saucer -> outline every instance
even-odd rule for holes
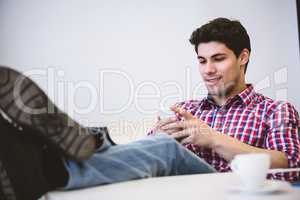
[[[254,193],[261,194],[272,193],[284,190],[290,187],[291,187],[289,183],[288,182],[271,180],[266,180],[263,186],[254,189],[247,187],[244,186],[240,184],[241,185],[233,185],[229,187],[229,190],[233,192],[246,193]]]

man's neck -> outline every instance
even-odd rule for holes
[[[225,105],[228,100],[229,99],[237,95],[247,88],[247,85],[245,84],[241,84],[240,87],[237,88],[232,91],[228,94],[221,96],[213,95],[212,97],[214,101],[218,106],[222,106]]]

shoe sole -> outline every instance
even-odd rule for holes
[[[27,77],[12,69],[7,67],[0,66],[0,107],[5,114],[15,123],[21,126],[28,126],[35,130],[51,145],[69,157],[78,160],[83,160],[88,158],[94,151],[96,143],[94,137],[87,128],[82,127],[76,122],[70,118],[64,113],[59,110],[49,99],[45,93],[41,90],[37,84]]]

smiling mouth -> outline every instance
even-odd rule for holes
[[[214,78],[208,78],[204,80],[208,83],[208,84],[213,85],[217,83],[221,80],[221,77],[216,77]]]

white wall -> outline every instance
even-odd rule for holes
[[[296,89],[300,72],[295,0],[228,0],[224,1],[214,0],[159,0],[155,1],[121,0],[100,1],[96,0],[0,0],[0,64],[8,65],[30,74],[49,94],[54,101],[61,107],[82,123],[109,125],[114,138],[123,142],[143,135],[146,129],[152,125],[154,116],[157,110],[165,110],[173,103],[181,99],[192,98],[194,91],[197,97],[205,95],[206,91],[198,74],[196,56],[192,47],[187,40],[193,30],[209,20],[220,16],[238,19],[245,25],[251,37],[253,50],[247,74],[248,81],[254,83],[260,92],[274,98],[288,98],[300,111],[300,96]],[[100,78],[103,72],[105,77]],[[149,96],[138,96],[142,94]]]

